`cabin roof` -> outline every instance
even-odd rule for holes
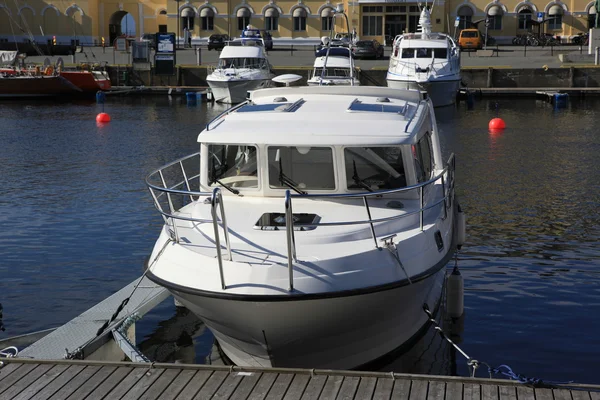
[[[448,42],[446,38],[440,39],[417,39],[403,38],[399,45],[403,48],[448,48]]]
[[[234,46],[228,45],[223,48],[220,54],[219,58],[223,59],[224,58],[265,58],[264,56],[262,47],[256,46]]]
[[[388,145],[411,144],[416,142],[417,129],[426,113],[427,103],[422,101],[422,93],[418,91],[373,87],[345,86],[330,87],[317,86],[313,87],[292,87],[258,90],[251,93],[251,102],[237,107],[222,116],[215,118],[198,137],[198,142],[215,143],[243,143],[311,146],[324,145]],[[377,98],[390,100],[382,102]]]
[[[330,55],[327,59],[327,67],[332,68],[351,68],[351,64],[350,60],[348,56],[345,57],[333,56]],[[315,59],[314,66],[315,68],[319,68],[324,67],[325,63],[326,57],[318,57]]]

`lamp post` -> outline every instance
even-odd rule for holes
[[[179,49],[179,44],[180,28],[180,15],[179,4],[181,0],[175,0],[177,4],[177,24],[176,43],[176,49]]]

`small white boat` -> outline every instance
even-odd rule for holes
[[[454,40],[449,35],[431,32],[431,18],[429,10],[425,7],[421,12],[419,23],[423,32],[399,35],[394,39],[387,77],[388,86],[393,88],[426,90],[435,107],[449,105],[455,103],[461,80],[460,67],[460,50]]]
[[[455,183],[454,156],[443,162],[433,105],[422,92],[363,86],[278,87],[251,92],[247,101],[230,109],[211,121],[198,137],[200,152],[172,162],[149,174],[146,181],[157,208],[166,221],[148,261],[146,276],[169,290],[178,301],[194,313],[211,329],[223,351],[235,364],[247,366],[350,369],[375,360],[417,337],[428,322],[423,305],[435,310],[440,301],[448,261],[453,257],[459,236]]]
[[[274,76],[266,55],[262,38],[258,37],[248,37],[244,36],[228,43],[220,53],[218,65],[210,70],[206,79],[212,91],[215,101],[225,103],[239,103],[246,100],[248,91],[269,87]]]
[[[317,52],[312,75],[307,81],[308,85],[348,85],[355,86],[360,85],[357,72],[355,67],[351,49],[348,47],[333,47],[321,49]]]

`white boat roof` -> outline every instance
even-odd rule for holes
[[[403,38],[399,45],[403,48],[448,48],[448,42],[445,38],[443,39],[411,39]]]
[[[349,57],[329,56],[327,59],[327,67],[332,68],[351,68],[351,63]],[[319,68],[324,67],[326,58],[325,56],[315,58],[314,67]]]
[[[313,87],[285,87],[270,89],[263,89],[250,92],[250,102],[234,107],[211,121],[198,137],[198,142],[209,143],[236,144],[272,144],[289,146],[346,145],[362,146],[367,145],[387,145],[414,144],[422,122],[429,114],[428,109],[430,102],[424,101],[422,92],[414,90],[404,90],[378,87],[356,86],[315,86]]]
[[[224,58],[265,58],[264,53],[262,47],[258,46],[245,46],[228,45],[223,48],[220,54],[219,58],[223,59]]]

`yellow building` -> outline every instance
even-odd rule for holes
[[[38,43],[49,43],[55,38],[57,43],[101,44],[103,37],[107,45],[125,31],[138,38],[144,33],[179,31],[182,38],[184,29],[190,30],[194,44],[204,43],[211,34],[220,33],[239,36],[243,27],[250,24],[258,28],[269,30],[277,43],[317,43],[320,37],[330,34],[331,17],[337,4],[326,0],[151,0],[67,0],[8,0],[0,5],[0,42],[23,42],[33,39]],[[470,22],[476,23],[480,30],[485,31],[484,19],[489,18],[489,33],[501,43],[509,43],[515,35],[526,32],[532,25],[526,21],[543,21],[539,27],[545,32],[567,37],[589,29],[593,24],[596,12],[593,1],[589,0],[472,0],[440,0],[432,6],[433,30],[454,34]],[[361,39],[375,39],[384,42],[403,32],[413,32],[417,29],[419,6],[418,2],[399,0],[343,0],[343,6],[350,19],[351,24]],[[539,26],[535,23],[532,30],[537,30]],[[123,21],[132,25],[125,27]]]

